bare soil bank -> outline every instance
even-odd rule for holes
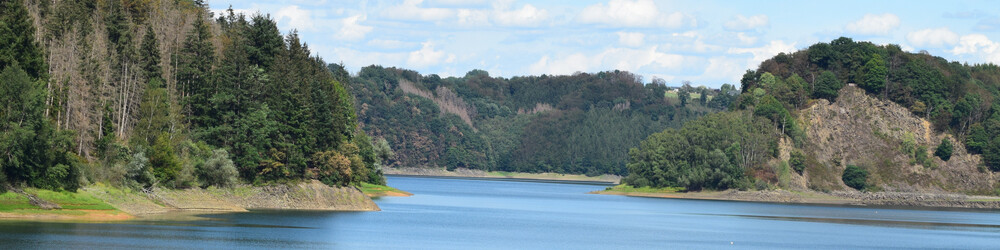
[[[173,212],[194,213],[244,212],[250,209],[278,209],[336,211],[379,211],[378,206],[369,198],[355,187],[330,187],[317,181],[292,184],[285,184],[265,186],[255,186],[245,185],[229,188],[218,188],[212,187],[205,189],[196,188],[183,190],[155,189],[149,193],[138,192],[92,186],[83,188],[81,192],[86,192],[104,201],[117,209],[129,214],[142,217]]]
[[[828,193],[817,192],[813,191],[795,192],[784,190],[750,191],[726,190],[728,191],[714,191],[692,192],[664,193],[624,192],[616,191],[595,191],[590,193],[594,194],[621,195],[643,197],[686,199],[741,201],[811,204],[874,206],[925,207],[947,208],[1000,209],[1000,197],[986,196],[973,196],[958,194],[944,194],[897,192],[855,192],[839,191]]]
[[[613,175],[589,176],[568,174],[546,173],[527,173],[505,172],[490,172],[479,170],[460,168],[450,171],[443,168],[426,168],[406,167],[404,168],[387,168],[383,169],[384,173],[388,175],[402,175],[425,176],[459,177],[478,178],[513,179],[544,180],[567,181],[601,182],[612,184],[616,184],[620,182],[621,177]]]

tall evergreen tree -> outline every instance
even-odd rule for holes
[[[23,5],[23,1],[15,0],[8,0],[4,1],[0,1],[0,71],[16,63],[32,78],[41,78],[47,73],[48,67],[45,61],[43,50],[34,38],[35,28],[29,15],[27,8]]]
[[[162,78],[162,70],[160,64],[160,54],[158,42],[154,31],[151,25],[147,25],[146,32],[142,39],[140,51],[140,58],[142,62],[142,67],[145,73],[145,79]]]
[[[177,83],[184,107],[184,111],[187,115],[188,122],[197,127],[201,127],[210,121],[208,114],[211,110],[209,99],[213,95],[215,87],[210,78],[212,71],[212,66],[215,60],[214,47],[211,41],[212,35],[201,11],[199,11],[192,30],[187,37],[180,52],[178,60]]]

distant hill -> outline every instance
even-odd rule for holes
[[[687,86],[671,93],[662,80],[646,84],[635,74],[619,71],[574,74],[570,76],[533,76],[506,78],[489,76],[486,71],[474,70],[461,77],[442,78],[436,75],[423,75],[411,70],[370,66],[362,69],[349,87],[355,98],[359,124],[374,138],[386,139],[396,154],[394,166],[465,168],[499,171],[571,173],[592,175],[609,174],[625,175],[626,149],[636,146],[647,135],[668,127],[677,127],[688,120],[724,109],[735,98],[736,90],[731,85],[722,96],[715,90]],[[683,104],[678,93],[684,93]],[[704,103],[699,97],[706,96]]]
[[[1000,191],[994,171],[1000,170],[1000,104],[995,101],[1000,95],[1000,68],[993,64],[968,65],[929,55],[904,52],[896,45],[881,46],[840,37],[829,43],[820,43],[790,54],[780,54],[763,62],[758,70],[748,70],[741,81],[741,93],[728,113],[704,118],[686,125],[681,129],[655,134],[630,152],[629,175],[623,182],[638,186],[683,187],[691,190],[740,188],[744,189],[776,187],[827,191],[847,189],[882,191],[945,191],[978,194],[995,194]],[[711,125],[720,122],[741,122],[750,125],[723,127]],[[713,142],[700,141],[707,135],[718,135]],[[677,152],[667,152],[662,148],[675,148]]]

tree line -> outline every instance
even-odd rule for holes
[[[0,62],[3,100],[11,100],[0,113],[4,117],[1,161],[6,183],[58,189],[74,189],[83,183],[106,182],[142,188],[158,186],[179,188],[214,185],[226,186],[241,182],[259,184],[315,179],[330,185],[349,185],[364,182],[384,184],[379,165],[391,154],[384,143],[380,147],[358,127],[353,98],[347,88],[351,81],[346,72],[334,72],[300,40],[295,30],[283,36],[271,16],[257,13],[248,17],[230,10],[212,14],[202,1],[84,1],[4,1],[1,16]]]
[[[639,76],[624,71],[613,71],[557,76],[492,77],[486,71],[472,70],[464,76],[443,78],[436,75],[422,75],[414,71],[373,65],[361,69],[349,89],[355,95],[359,121],[372,136],[390,141],[397,155],[393,164],[399,166],[463,168],[499,171],[572,173],[593,175],[608,174],[624,175],[627,153],[624,149],[636,146],[642,138],[668,127],[678,127],[685,121],[719,110],[735,99],[736,92],[703,89],[705,102],[682,104],[675,98],[667,98],[670,89],[660,78],[644,84]],[[459,110],[444,108],[440,102],[442,95],[466,104]],[[458,115],[466,115],[472,119],[467,123]],[[710,92],[714,97],[712,102],[707,101]],[[685,91],[696,91],[689,86]],[[731,85],[727,90],[736,90]]]
[[[856,84],[871,96],[892,101],[906,107],[915,115],[930,120],[935,130],[954,134],[970,153],[982,155],[983,164],[994,171],[1000,171],[1000,104],[993,101],[1000,97],[1000,67],[993,64],[968,65],[927,54],[903,52],[898,45],[877,45],[842,37],[827,43],[819,43],[790,54],[781,53],[761,63],[759,69],[746,71],[740,82],[740,91],[724,113],[707,116],[688,123],[680,129],[669,129],[651,136],[629,152],[628,175],[622,182],[636,186],[683,187],[689,190],[767,187],[780,173],[766,166],[767,160],[777,158],[779,138],[788,138],[794,145],[788,163],[789,167],[801,173],[807,164],[807,156],[798,148],[803,148],[805,136],[795,114],[814,100],[825,99],[833,102],[846,84]],[[912,138],[907,138],[900,147],[904,154],[911,157],[911,163],[931,166],[927,146],[916,146]],[[851,187],[862,189],[866,187],[861,179],[868,176],[864,168],[854,166],[842,177]],[[954,147],[951,141],[945,138],[932,150],[934,155],[944,161],[950,160]]]

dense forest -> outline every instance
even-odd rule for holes
[[[739,93],[734,86],[726,85],[721,91],[686,85],[680,88],[669,88],[662,79],[653,79],[651,83],[644,83],[640,77],[628,72],[614,71],[563,76],[492,77],[486,71],[474,70],[461,77],[442,78],[437,75],[423,75],[411,70],[371,66],[362,68],[349,87],[355,97],[359,123],[375,138],[388,141],[396,155],[392,165],[406,167],[432,167],[463,168],[499,171],[568,173],[593,175],[608,174],[625,175],[626,149],[637,146],[642,139],[653,133],[669,127],[678,127],[686,121],[724,109]],[[331,65],[333,71],[342,71],[342,67]]]
[[[778,163],[799,173],[813,165],[828,164],[815,161],[813,145],[825,143],[806,139],[802,120],[797,119],[807,107],[822,99],[835,101],[841,89],[848,85],[856,85],[871,97],[892,102],[906,108],[912,115],[929,121],[934,131],[950,135],[932,147],[915,145],[912,137],[897,142],[882,131],[857,131],[877,134],[887,143],[894,144],[910,158],[910,164],[924,167],[931,171],[938,171],[934,157],[948,163],[954,149],[950,137],[963,144],[970,154],[982,155],[980,170],[1000,171],[1000,103],[995,102],[1000,95],[1000,67],[992,64],[968,65],[929,55],[925,52],[913,53],[902,51],[898,45],[876,45],[870,42],[857,42],[849,38],[840,38],[827,43],[820,43],[790,54],[782,53],[761,63],[758,70],[748,70],[741,80],[741,93],[725,113],[709,116],[687,124],[681,129],[670,129],[647,138],[640,147],[631,150],[628,166],[630,174],[624,181],[635,186],[683,187],[689,190],[764,187],[774,182],[779,171],[771,166],[779,159],[779,142],[786,141],[793,144],[788,160]],[[843,183],[853,188],[865,189],[864,181],[855,180],[855,176],[866,176],[868,171],[878,171],[877,166],[852,166],[846,168]],[[886,159],[883,164],[893,164]]]
[[[108,0],[56,1],[0,1],[0,99],[6,100],[0,110],[0,148],[3,186],[21,186],[73,190],[86,183],[105,182],[138,188],[160,187],[179,188],[214,185],[225,186],[239,182],[259,184],[315,179],[330,185],[349,185],[364,182],[384,184],[379,165],[389,154],[387,145],[377,146],[357,125],[353,98],[346,88],[351,80],[345,72],[334,72],[301,41],[295,31],[282,36],[271,16],[260,14],[247,16],[228,11],[214,15],[203,1],[170,0],[154,1]]]

